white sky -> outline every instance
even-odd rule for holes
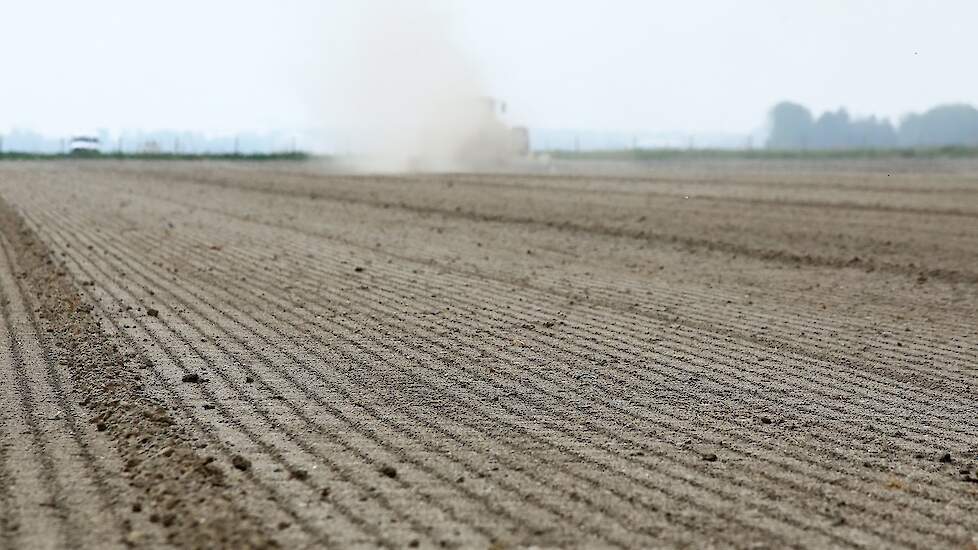
[[[344,102],[343,83],[357,68],[360,51],[405,19],[405,9],[419,19],[438,12],[422,29],[452,37],[487,92],[508,100],[514,120],[533,127],[636,131],[748,132],[762,125],[767,108],[780,99],[796,100],[818,111],[845,106],[857,114],[894,116],[951,101],[978,103],[978,1],[972,0],[683,0],[436,0],[399,3],[395,18],[365,26],[373,2],[362,0],[156,0],[0,0],[0,130],[16,126],[56,132],[99,128],[166,128],[212,132],[328,127]],[[411,44],[397,44],[395,64],[425,63]]]

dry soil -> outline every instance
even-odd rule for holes
[[[559,165],[551,173],[358,176],[332,174],[308,163],[12,162],[0,164],[0,422],[0,548],[151,547],[768,547],[975,548],[978,523],[978,162],[970,160],[891,159],[874,161],[735,161],[663,162],[639,166]]]

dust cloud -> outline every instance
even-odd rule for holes
[[[346,39],[336,42],[328,55],[342,57],[325,80],[328,124],[341,129],[337,150],[358,169],[365,171],[451,171],[491,164],[505,154],[508,147],[509,130],[498,118],[498,107],[488,96],[474,63],[453,40],[451,19],[444,5],[431,1],[403,2],[392,0],[369,0],[358,4],[348,15],[350,25]]]

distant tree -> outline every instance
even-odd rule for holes
[[[775,106],[769,113],[771,132],[766,145],[770,149],[806,149],[810,146],[808,142],[811,136],[813,124],[813,119],[809,110],[802,106],[791,102],[782,102]]]
[[[933,147],[957,145],[962,146],[978,146],[978,110],[969,105],[961,104],[955,104],[935,107],[922,114],[911,114],[904,118],[899,130],[899,143],[906,147]]]
[[[813,135],[810,141],[812,149],[868,149],[891,148],[896,147],[898,143],[896,132],[888,120],[884,119],[878,119],[873,116],[861,119],[853,119],[844,108],[834,112],[827,112],[820,116],[813,128]]]
[[[889,121],[885,119],[878,119],[874,116],[866,119],[856,120],[850,124],[850,147],[870,149],[879,149],[896,148],[899,144],[897,132]]]
[[[846,110],[841,108],[837,111],[823,113],[815,123],[812,129],[812,135],[809,140],[809,146],[813,149],[838,149],[850,147],[850,117]]]
[[[853,119],[845,109],[824,113],[815,120],[806,108],[795,103],[781,102],[770,111],[771,133],[767,143],[768,149],[871,149],[905,147],[930,147],[955,146],[978,147],[978,109],[969,105],[959,104],[938,106],[922,114],[911,114],[905,117],[897,130],[888,120],[874,117]]]

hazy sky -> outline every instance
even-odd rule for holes
[[[394,92],[405,83],[361,76],[399,67],[402,80],[436,56],[439,64],[416,72],[424,78],[438,78],[439,73],[460,71],[477,80],[481,91],[507,99],[513,119],[534,127],[637,131],[748,132],[762,125],[767,108],[780,99],[794,99],[819,111],[846,105],[853,113],[897,116],[944,102],[978,102],[978,76],[973,59],[978,49],[978,2],[971,0],[809,0],[683,0],[460,0],[452,1],[206,0],[154,2],[123,0],[0,0],[0,130],[20,125],[57,133],[98,128],[172,128],[212,132],[329,127],[349,112],[350,97],[372,82]],[[421,34],[437,37],[420,46],[410,42]],[[364,53],[379,45],[383,61]],[[399,25],[411,26],[414,35],[399,33]]]

